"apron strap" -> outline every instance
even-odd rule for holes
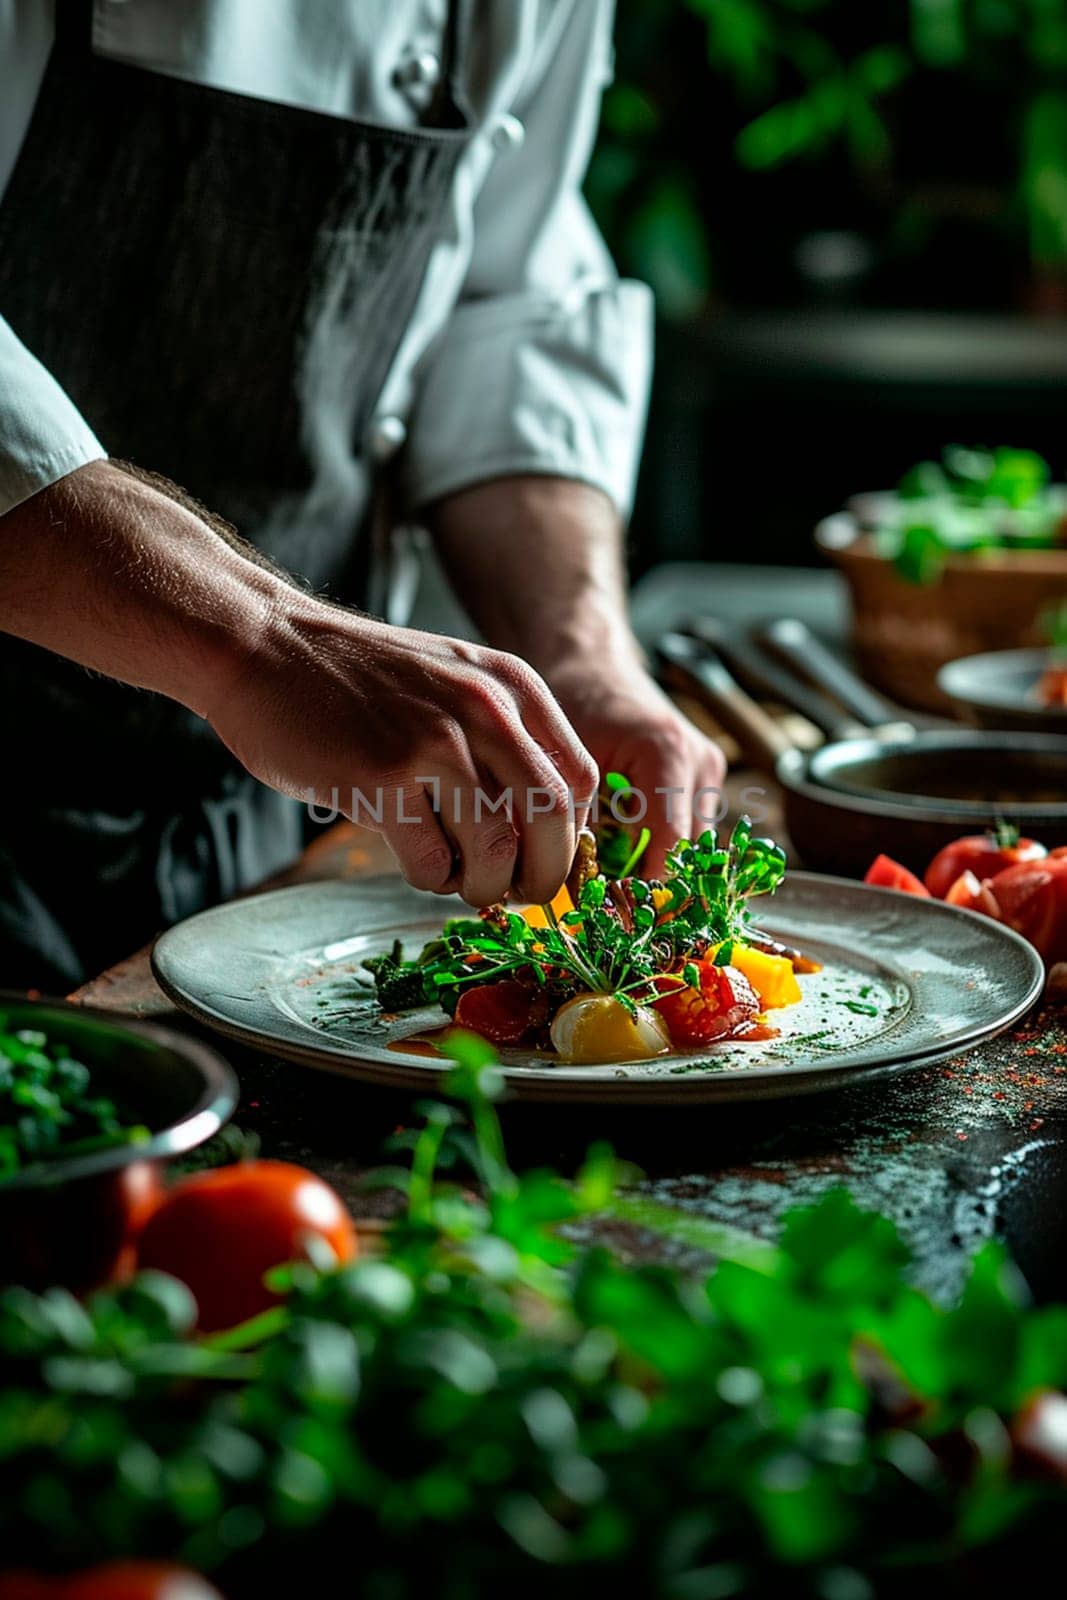
[[[431,122],[438,124],[469,125],[470,109],[465,92],[463,73],[465,62],[465,47],[470,25],[470,0],[449,0],[442,53],[442,67],[439,95],[431,102],[430,113]]]
[[[86,54],[91,52],[95,0],[55,0],[55,49],[67,54]]]

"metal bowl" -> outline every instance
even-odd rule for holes
[[[1048,666],[1063,663],[1063,652],[1045,648],[996,651],[962,657],[947,663],[939,672],[938,685],[969,722],[990,729],[1067,734],[1067,706],[1043,706],[1036,700],[1036,687]]]
[[[0,1283],[22,1283],[38,1288],[57,1283],[80,1291],[107,1280],[120,1269],[138,1228],[160,1192],[162,1163],[205,1142],[231,1117],[240,1089],[231,1067],[209,1046],[155,1025],[123,1021],[87,1008],[0,992],[0,1011],[10,1028],[32,1028],[68,1045],[73,1055],[88,1066],[100,1091],[132,1107],[151,1135],[147,1141],[42,1162],[0,1182]]]

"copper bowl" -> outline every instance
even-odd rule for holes
[[[980,653],[1040,646],[1044,642],[1040,618],[1047,609],[1067,600],[1067,549],[985,552],[948,558],[938,579],[925,585],[904,580],[890,560],[878,553],[868,525],[888,496],[857,496],[850,509],[823,520],[816,529],[816,544],[844,575],[852,601],[852,646],[861,675],[900,704],[942,714],[953,714],[957,707],[937,682],[939,670],[951,660]]]

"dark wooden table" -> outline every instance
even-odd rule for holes
[[[511,1157],[516,1163],[574,1165],[592,1139],[605,1138],[646,1174],[641,1189],[702,1219],[771,1237],[788,1208],[810,1203],[834,1186],[846,1185],[859,1202],[891,1215],[913,1248],[916,1281],[941,1297],[956,1293],[973,1249],[992,1236],[1004,1237],[1036,1296],[1067,1297],[1067,1016],[1039,1010],[1024,1026],[978,1050],[933,1068],[794,1100],[691,1109],[608,1109],[514,1105],[503,1110]],[[411,1100],[221,1043],[242,1078],[238,1123],[261,1136],[263,1153],[307,1164],[342,1191],[357,1215],[373,1214],[375,1203],[360,1189],[360,1175],[375,1162],[389,1133],[418,1117]],[[688,567],[653,574],[635,608],[638,631],[648,636],[681,605],[711,611],[744,607],[744,573]],[[145,950],[87,984],[74,998],[112,1011],[192,1028],[153,984]],[[378,836],[343,824],[324,833],[281,883],[393,870]],[[801,574],[790,595],[831,640],[840,635],[841,604],[828,575]],[[673,1245],[629,1227],[615,1240],[634,1254],[685,1257],[691,1245]],[[731,777],[731,790],[763,781],[773,810],[773,784],[741,770]]]

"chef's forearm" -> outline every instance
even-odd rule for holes
[[[92,669],[137,687],[163,692],[201,714],[218,690],[220,677],[245,656],[272,609],[281,582],[191,510],[112,463],[102,461],[83,466],[0,518],[0,630],[44,647]]]
[[[623,531],[617,511],[603,492],[582,483],[542,475],[496,479],[451,496],[435,504],[427,519],[448,576],[477,626],[493,646],[522,656],[551,682],[561,664],[589,658],[630,669],[639,658],[627,616]]]

